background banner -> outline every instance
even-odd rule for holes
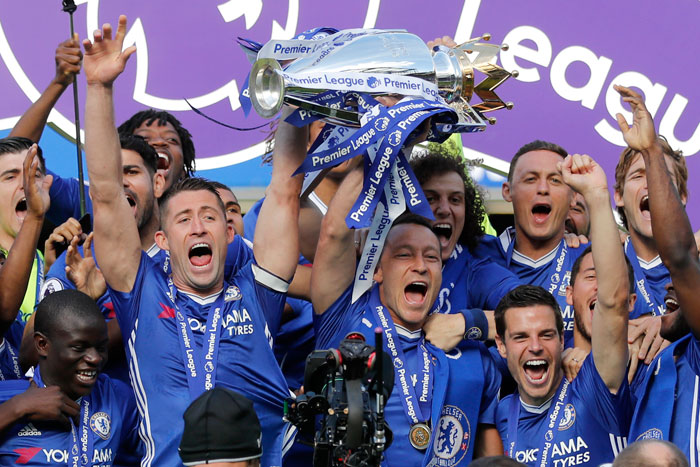
[[[252,127],[265,122],[253,112],[245,119],[237,97],[251,66],[235,41],[238,36],[264,42],[274,39],[288,39],[316,25],[343,28],[403,28],[426,40],[445,35],[453,36],[458,43],[488,31],[496,43],[507,43],[511,49],[500,54],[499,61],[504,68],[521,72],[497,90],[503,99],[515,102],[515,109],[493,113],[499,122],[482,133],[463,135],[467,156],[482,157],[487,167],[506,172],[508,162],[520,145],[535,139],[552,140],[572,153],[589,153],[604,165],[612,186],[614,167],[624,144],[613,115],[623,110],[619,96],[612,89],[612,84],[632,85],[643,92],[661,134],[686,155],[690,176],[689,212],[694,229],[700,228],[700,210],[695,189],[700,172],[700,91],[695,73],[699,68],[696,26],[700,21],[700,1],[682,0],[661,3],[648,0],[591,1],[587,2],[482,0],[428,2],[417,0],[354,0],[345,2],[322,0],[148,0],[77,0],[76,30],[83,39],[104,22],[114,23],[121,12],[130,19],[126,45],[137,44],[138,51],[115,86],[116,116],[119,123],[140,109],[151,107],[172,111],[192,133],[197,150],[197,167],[201,174],[234,186],[242,196],[268,184],[270,169],[260,164],[266,129],[238,132],[215,125],[190,110],[184,99],[214,118],[235,126]],[[69,37],[68,17],[58,0],[24,0],[18,3],[0,0],[0,87],[3,91],[0,109],[0,135],[5,135],[18,118],[39,95],[54,75],[54,52],[58,43]],[[70,143],[58,134],[48,130],[42,140],[48,166],[62,175],[74,175],[77,171]],[[64,135],[74,134],[72,92],[63,95],[49,121]],[[85,82],[79,77],[81,109],[84,103]]]

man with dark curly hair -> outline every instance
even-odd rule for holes
[[[411,165],[430,205],[435,218],[432,222],[432,229],[440,241],[443,266],[441,290],[431,311],[453,316],[431,318],[426,328],[426,333],[433,343],[448,350],[458,344],[462,337],[470,339],[483,339],[487,337],[487,318],[483,310],[493,310],[506,293],[521,284],[520,280],[512,273],[487,257],[478,257],[473,253],[484,234],[482,226],[484,211],[481,196],[468,174],[468,168],[463,160],[453,156],[430,152],[412,159]],[[450,337],[442,333],[449,333]]]

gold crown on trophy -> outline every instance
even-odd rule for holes
[[[510,77],[518,77],[518,71],[509,72],[496,64],[496,58],[500,50],[508,50],[507,44],[499,45],[484,43],[492,38],[488,33],[479,37],[471,39],[455,47],[451,48],[440,46],[434,48],[433,60],[435,64],[437,84],[441,94],[456,110],[466,113],[471,118],[476,121],[481,120],[472,114],[475,112],[486,121],[493,125],[497,120],[493,117],[485,117],[481,114],[503,108],[512,109],[513,102],[504,102],[494,90]],[[475,85],[475,70],[487,76],[482,81]],[[471,103],[474,93],[482,100],[478,103]],[[461,73],[456,72],[461,69]]]

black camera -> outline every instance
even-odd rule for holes
[[[320,350],[314,351],[307,357],[304,379],[304,393],[295,398],[288,398],[285,402],[285,419],[299,428],[298,441],[314,445],[313,467],[347,466],[358,467],[375,467],[380,465],[384,451],[392,442],[392,433],[384,418],[384,407],[393,387],[394,375],[390,359],[383,352],[381,331],[374,335],[376,349],[365,342],[365,337],[359,333],[350,333],[340,344],[338,349]]]

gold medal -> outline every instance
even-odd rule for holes
[[[425,450],[429,446],[431,438],[431,431],[428,425],[423,423],[417,423],[410,428],[409,433],[409,441],[413,447],[419,450]]]

